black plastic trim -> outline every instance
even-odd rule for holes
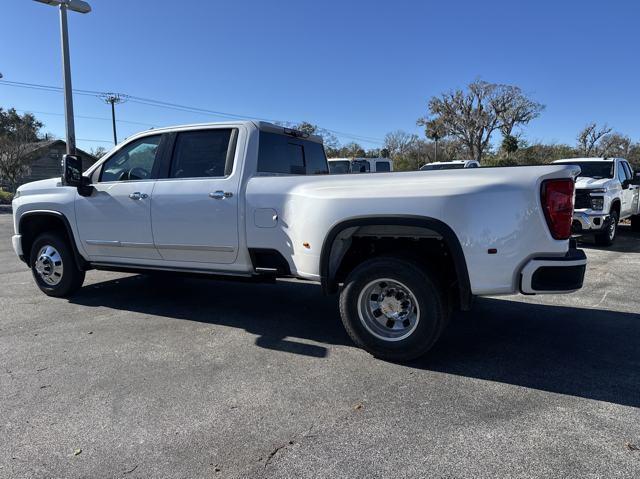
[[[25,218],[29,218],[35,216],[51,216],[62,220],[69,238],[76,263],[79,270],[84,271],[90,269],[88,262],[81,256],[77,248],[73,231],[69,222],[65,215],[56,211],[41,211],[38,210],[26,212],[21,215],[18,227],[18,234],[21,234],[23,222]],[[19,258],[28,265],[26,258],[27,254],[23,249],[23,254]]]
[[[543,266],[539,268],[533,273],[531,281],[531,289],[535,291],[572,291],[582,288],[586,267],[586,265],[565,266]]]
[[[282,254],[278,251],[273,249],[257,248],[248,248],[254,271],[257,271],[257,268],[275,269],[277,272],[277,276],[291,276],[291,273],[289,264]]]
[[[206,279],[237,282],[244,283],[271,283],[275,281],[274,277],[270,276],[251,274],[229,274],[220,272],[203,270],[201,271],[185,268],[131,266],[112,263],[91,263],[91,268],[96,270],[137,274],[178,276],[182,277],[200,279]]]
[[[329,267],[331,248],[337,236],[346,228],[370,225],[395,225],[421,227],[427,228],[440,234],[451,252],[455,267],[460,295],[459,301],[460,309],[465,311],[471,309],[472,299],[472,294],[466,261],[459,241],[454,231],[442,221],[430,217],[410,216],[367,216],[369,217],[355,218],[344,221],[332,227],[325,239],[321,250],[320,269],[321,283],[324,294],[337,293],[338,286],[334,276],[329,274]]]

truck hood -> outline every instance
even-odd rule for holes
[[[598,179],[587,177],[578,177],[576,180],[576,189],[586,189],[603,188],[607,188],[612,179],[608,178]]]
[[[19,187],[18,190],[21,193],[27,192],[33,190],[43,190],[47,189],[54,188],[61,185],[61,177],[49,178],[51,179],[40,180],[24,184]]]

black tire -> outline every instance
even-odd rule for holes
[[[604,231],[595,235],[595,241],[596,245],[601,246],[610,246],[614,243],[617,233],[617,229],[619,220],[619,216],[616,210],[610,211],[610,217],[609,222],[606,227]]]
[[[83,284],[85,277],[85,272],[79,270],[72,250],[66,238],[56,233],[44,233],[36,238],[32,246],[30,254],[30,265],[35,282],[42,292],[50,296],[57,297],[68,297],[78,290]],[[58,254],[51,257],[47,256],[49,259],[54,258],[59,261],[52,261],[45,265],[45,268],[55,264],[61,263],[62,267],[62,271],[58,278],[54,278],[55,284],[47,283],[43,276],[38,270],[38,265],[39,255],[42,249],[49,246],[56,250]],[[51,273],[48,277],[54,277]]]
[[[435,276],[411,261],[394,257],[381,257],[368,260],[357,266],[348,276],[341,291],[339,304],[342,321],[347,332],[355,343],[376,357],[392,361],[407,361],[423,355],[429,351],[439,338],[448,321],[449,315],[449,308],[443,289],[438,283]],[[409,298],[414,298],[417,308],[416,323],[412,330],[408,329],[406,337],[401,336],[392,340],[383,338],[373,332],[374,326],[367,326],[366,312],[361,314],[362,309],[373,303],[363,297],[374,283],[385,284],[385,280],[391,280],[392,284],[396,282],[409,290]],[[370,297],[384,297],[384,294],[374,294]],[[386,312],[380,321],[386,321]],[[378,325],[381,330],[384,335],[384,326]],[[379,316],[382,309],[377,309]]]
[[[631,216],[631,230],[634,232],[640,232],[640,215],[633,215],[635,216]]]

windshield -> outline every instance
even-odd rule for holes
[[[576,165],[580,167],[581,171],[578,177],[585,177],[597,179],[609,178],[613,178],[614,170],[614,161],[594,161],[592,162],[563,162],[562,164]]]
[[[329,161],[329,167],[330,173],[335,174],[343,174],[350,173],[351,170],[350,165],[350,161]]]
[[[419,169],[423,171],[428,170],[433,170],[456,169],[460,169],[464,168],[464,163],[452,163],[448,164],[440,164],[436,165],[432,164],[426,164]]]

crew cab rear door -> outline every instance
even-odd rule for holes
[[[94,191],[88,196],[77,196],[75,204],[77,225],[83,247],[93,262],[122,262],[117,259],[160,259],[160,255],[154,246],[151,227],[151,198],[165,137],[159,134],[142,137],[126,144],[118,151],[109,157],[92,175]]]
[[[239,244],[238,219],[239,189],[241,168],[235,164],[236,148],[239,132],[238,128],[222,127],[178,131],[171,135],[170,158],[164,177],[157,180],[153,194],[151,210],[152,229],[155,245],[163,259],[169,262],[193,263],[212,264],[230,264],[236,261]]]

